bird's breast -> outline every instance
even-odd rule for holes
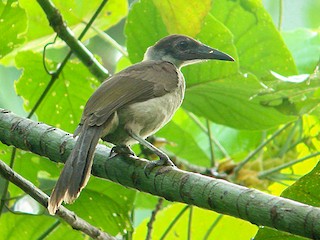
[[[161,128],[169,121],[170,121],[176,111],[180,106],[183,100],[184,96],[185,86],[184,79],[182,78],[177,88],[172,91],[167,93],[162,96],[151,99],[141,102],[135,103],[125,107],[118,112],[119,120],[121,125],[126,129],[130,129],[141,137],[145,138],[149,136],[157,131]]]

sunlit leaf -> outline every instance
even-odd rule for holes
[[[63,72],[54,84],[43,101],[36,112],[39,120],[60,128],[70,132],[73,132],[79,122],[85,103],[92,93],[93,89],[97,87],[98,83],[81,63],[70,61],[65,67]],[[29,112],[36,103],[48,84],[51,78],[45,71],[43,67],[41,54],[39,54],[28,51],[19,53],[16,59],[17,66],[23,69],[23,73],[21,77],[16,83],[16,89],[18,94],[23,97],[25,109]],[[58,63],[49,62],[46,63],[50,69],[55,69]],[[51,114],[47,114],[49,110]]]
[[[162,17],[162,19],[165,24],[167,29],[170,34],[176,33],[180,33],[185,34],[189,36],[195,37],[201,30],[203,20],[211,8],[211,0],[196,1],[190,0],[178,0],[174,1],[166,0],[153,0],[153,2]],[[191,22],[190,19],[194,19]],[[179,9],[179,11],[176,10]],[[185,23],[188,22],[188,24]]]
[[[20,3],[22,8],[24,8],[28,16],[28,30],[26,34],[27,43],[12,53],[4,60],[6,64],[12,64],[12,60],[19,50],[25,51],[29,50],[38,51],[42,51],[45,44],[52,41],[56,34],[50,26],[47,17],[40,6],[36,1],[21,0]],[[73,31],[75,36],[79,36],[82,31],[85,27],[85,24],[89,22],[94,13],[101,3],[101,1],[97,0],[90,1],[90,4],[82,0],[72,1],[66,1],[60,0],[58,1],[54,1],[54,5],[58,8],[69,28]],[[128,7],[128,1],[124,0],[109,0],[102,11],[95,20],[94,25],[97,28],[104,31],[115,25],[127,15]],[[82,40],[88,39],[97,34],[94,30],[89,30]],[[55,45],[55,47],[61,46],[65,46],[65,42],[59,41]],[[6,32],[9,27],[6,27]]]
[[[320,204],[319,190],[320,184],[319,180],[320,168],[320,163],[309,173],[301,178],[291,186],[286,189],[281,195],[283,197],[289,198],[294,200],[314,206],[319,208]],[[306,239],[301,237],[296,236],[269,228],[264,228],[259,230],[257,236],[254,238],[260,240],[283,239],[293,240]]]
[[[263,6],[262,1],[252,0],[244,0],[236,1],[222,0],[220,1],[214,1],[211,13],[229,29],[233,35],[235,44],[238,51],[241,72],[250,72],[256,75],[259,79],[266,80],[273,79],[270,73],[270,69],[284,76],[295,75],[297,72],[294,61],[281,36],[274,25],[270,16]]]
[[[18,47],[25,41],[25,37],[23,37],[23,33],[26,31],[27,25],[27,18],[26,13],[20,6],[18,1],[9,0],[5,2],[0,0],[0,33],[1,31],[0,38],[0,59],[10,52],[14,49]]]
[[[192,219],[189,218],[189,210],[186,210],[170,231],[166,237],[168,239],[188,239],[188,226],[189,220],[191,221],[191,229],[192,239],[204,239],[204,237],[211,226],[220,214],[213,212],[209,212],[203,209],[193,207],[193,212]],[[257,227],[245,221],[227,216],[223,216],[220,220],[215,228],[211,232],[208,239],[215,239],[228,240],[240,237],[240,239],[249,239],[254,236],[257,229]],[[157,239],[160,239],[169,226],[179,213],[184,209],[186,205],[180,204],[172,204],[172,205],[164,209],[157,214],[156,219],[153,225],[153,229],[152,236]],[[149,220],[148,218],[139,225],[134,233],[134,239],[145,239],[147,232],[147,223]],[[226,231],[226,229],[232,229],[232,231]]]

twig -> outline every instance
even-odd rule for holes
[[[155,208],[152,212],[150,219],[147,225],[148,230],[147,233],[146,240],[148,240],[152,239],[152,236],[153,224],[156,219],[156,218],[157,213],[161,210],[163,203],[163,198],[159,198]]]
[[[5,206],[7,191],[8,191],[9,181],[5,181],[2,194],[1,198],[0,207],[0,217],[3,211],[3,207]],[[13,166],[16,153],[16,149],[17,148],[13,147],[11,155],[10,164],[10,168],[14,167]]]
[[[43,206],[46,208],[49,197],[29,181],[23,178],[22,176],[15,172],[7,165],[4,162],[0,161],[0,173],[4,178],[13,183],[24,191],[28,194]],[[115,238],[93,226],[84,220],[80,218],[72,212],[65,208],[66,207],[61,206],[56,214],[63,219],[75,229],[79,230],[86,234],[95,239],[101,239],[114,240]]]
[[[62,40],[65,41],[70,48],[84,64],[88,67],[89,71],[99,79],[103,80],[108,76],[108,72],[97,60],[93,55],[79,40],[75,38],[73,33],[69,27],[66,24],[62,16],[59,11],[50,0],[37,0],[37,1],[43,10],[46,14],[50,25]]]

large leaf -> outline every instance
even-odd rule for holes
[[[193,213],[191,218],[189,218],[189,210],[185,211],[184,213],[169,232],[165,239],[188,239],[188,224],[191,223],[191,239],[203,239],[206,234],[219,215],[214,212],[209,212],[206,210],[193,207]],[[250,239],[255,234],[257,227],[245,221],[228,216],[224,216],[218,222],[216,227],[212,230],[207,239],[217,239],[221,240],[240,239]],[[156,239],[160,239],[169,226],[183,209],[186,206],[182,204],[172,204],[172,205],[164,209],[157,214],[153,227],[152,236]],[[134,233],[134,239],[145,239],[147,231],[147,219],[139,225]],[[226,231],[226,229],[232,229],[232,231]]]
[[[180,109],[175,115],[171,122],[167,124],[164,128],[159,131],[156,135],[166,138],[171,144],[166,144],[166,149],[170,151],[180,158],[185,159],[194,164],[209,167],[210,163],[209,157],[210,153],[208,147],[206,150],[205,146],[207,146],[209,141],[205,133]],[[203,140],[207,142],[203,143]],[[176,134],[171,134],[174,132]]]
[[[175,33],[180,33],[195,37],[201,30],[203,20],[211,8],[211,0],[196,1],[192,0],[177,0],[173,1],[169,0],[153,0],[153,1],[161,16],[163,21],[165,24],[167,29],[170,34]],[[189,22],[188,19],[193,19]],[[186,22],[188,21],[188,25]]]
[[[10,64],[13,58],[17,52],[22,50],[27,51],[25,50],[41,51],[46,43],[51,42],[56,34],[50,26],[47,17],[39,5],[36,1],[21,0],[19,2],[26,11],[28,16],[28,30],[26,34],[27,43],[8,56],[4,61],[6,64]],[[85,28],[85,24],[89,21],[93,14],[101,3],[101,0],[96,0],[90,1],[90,5],[84,0],[70,1],[59,0],[54,2],[55,6],[58,8],[68,26],[74,33],[75,37],[79,36],[80,32]],[[94,23],[95,27],[103,31],[108,29],[116,24],[127,15],[128,7],[128,1],[124,0],[110,0],[96,19]],[[97,33],[90,29],[83,39],[84,40],[90,38]],[[66,46],[61,40],[55,46],[61,45]],[[12,18],[16,20],[20,18]],[[27,22],[25,18],[23,22]]]
[[[202,42],[226,52],[233,56],[237,62],[223,62],[213,61],[188,67],[183,70],[187,84],[187,89],[185,101],[183,107],[196,114],[207,118],[217,123],[241,129],[264,129],[276,126],[283,123],[294,120],[294,118],[285,116],[271,107],[265,107],[255,100],[249,100],[260,91],[261,87],[253,75],[246,78],[241,74],[240,70],[250,71],[264,78],[269,77],[269,71],[279,64],[288,58],[285,69],[289,72],[296,72],[291,56],[269,17],[261,5],[249,4],[247,8],[253,7],[259,9],[253,13],[262,19],[253,26],[256,22],[249,24],[251,35],[260,35],[260,26],[268,33],[268,44],[261,50],[256,40],[234,29],[228,29],[229,22],[221,16],[215,16],[216,11],[227,11],[234,15],[234,9],[239,9],[235,12],[240,13],[240,20],[247,16],[248,9],[244,9],[240,3],[231,1],[236,6],[225,3],[224,5],[214,3],[212,11],[204,18],[201,30],[197,36]],[[161,21],[159,10],[151,1],[142,1],[135,3],[129,14],[126,29],[128,40],[128,50],[130,58],[133,62],[141,60],[145,49],[168,32],[171,26],[166,22]],[[181,13],[177,21],[182,25],[187,26],[191,20],[188,16],[187,10],[183,8],[178,11],[185,11],[185,19]],[[245,49],[255,52],[256,57],[264,60],[259,62],[254,58],[250,63]],[[240,29],[248,29],[248,23],[243,19]],[[172,14],[172,10],[162,8],[161,17],[168,11]],[[275,42],[275,50],[269,50],[271,41]],[[250,43],[246,45],[238,43],[243,39]],[[270,51],[277,53],[277,58],[273,55]],[[249,9],[249,13],[254,12]],[[249,19],[253,18],[249,14]]]
[[[42,121],[70,132],[73,132],[80,119],[84,105],[87,100],[93,92],[92,86],[96,87],[99,83],[93,79],[87,69],[81,63],[70,61],[63,70],[63,72],[52,87],[36,112],[38,118]],[[30,111],[35,105],[51,78],[45,71],[43,67],[41,54],[39,54],[28,51],[19,53],[16,58],[16,63],[18,67],[23,69],[23,74],[16,84],[17,93],[23,98],[26,110]],[[57,66],[57,63],[50,62],[46,62],[51,70]]]
[[[240,75],[236,75],[222,80],[210,82],[195,85],[187,89],[183,107],[190,111],[191,111],[200,116],[203,116],[214,121],[214,122],[230,126],[239,129],[266,129],[286,122],[295,120],[296,117],[287,116],[280,113],[272,107],[264,107],[253,97],[260,87],[260,85],[252,75],[248,75],[246,78]]]
[[[319,30],[315,31],[308,29],[299,29],[294,31],[288,32],[283,32],[282,34],[288,46],[292,53],[300,73],[312,73],[314,70],[319,60],[320,52],[320,37]]]
[[[6,213],[1,216],[0,221],[1,239],[11,240],[9,239],[37,239],[55,222],[54,218],[42,216],[22,215],[18,215],[10,213]]]
[[[136,2],[132,7],[128,15],[127,22],[125,30],[127,37],[127,46],[130,59],[132,63],[135,63],[142,60],[144,53],[148,47],[154,44],[158,40],[168,34],[159,12],[156,8],[152,1],[148,0],[141,0],[140,2]]]
[[[10,52],[14,49],[20,46],[25,40],[22,34],[26,31],[27,25],[27,18],[26,13],[19,5],[18,1],[9,0],[4,3],[4,1],[0,1],[0,33],[1,31],[0,38],[0,59]]]
[[[264,8],[260,0],[232,0],[222,0],[218,1],[214,1],[211,13],[231,31],[234,37],[234,43],[238,51],[240,64],[240,68],[242,72],[250,72],[256,75],[260,79],[267,80],[274,79],[270,74],[270,70],[274,71],[286,76],[296,74],[297,72],[293,59],[291,55],[279,33],[276,29],[269,14]]]
[[[80,196],[74,204],[67,207],[74,211],[81,217],[90,223],[113,235],[124,234],[128,231],[132,231],[130,216],[135,198],[135,191],[124,187],[114,183],[92,177],[89,182],[88,186],[82,191]]]

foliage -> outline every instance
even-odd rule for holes
[[[320,97],[318,88],[320,79],[319,66],[320,44],[319,29],[297,29],[287,32],[279,31],[260,0],[180,1],[141,0],[132,4],[129,11],[127,0],[110,0],[94,23],[94,27],[119,37],[116,33],[122,25],[118,24],[122,19],[126,20],[125,33],[128,56],[119,61],[118,70],[128,65],[142,60],[145,50],[162,37],[174,33],[187,34],[234,57],[237,62],[231,63],[213,61],[183,68],[187,84],[186,96],[182,107],[168,125],[155,135],[168,140],[163,148],[175,158],[181,168],[200,167],[211,168],[226,176],[228,180],[279,195],[285,187],[283,196],[316,206],[320,203],[317,194],[317,179],[319,168],[316,157],[308,158],[310,154],[319,152],[320,144],[318,136],[320,130],[318,102]],[[0,2],[0,32],[5,33],[0,36],[0,72],[6,72],[0,79],[0,106],[21,113],[20,97],[23,98],[23,110],[30,113],[52,77],[44,69],[42,58],[44,45],[54,40],[55,34],[49,25],[45,14],[36,2],[7,0]],[[94,225],[113,235],[132,236],[138,240],[146,236],[146,224],[157,201],[155,197],[92,177],[88,186],[74,205],[69,208]],[[34,117],[38,120],[70,132],[74,131],[81,115],[85,102],[98,85],[98,81],[75,57],[68,61],[61,74],[37,109]],[[67,239],[80,238],[82,235],[48,215],[43,208],[28,214],[15,213],[17,204],[24,194],[21,190],[10,184],[6,195],[2,195],[7,182],[0,178],[0,192],[3,198],[9,199],[0,219],[0,227],[3,239],[14,239],[23,235],[23,239],[39,238],[44,233],[52,239],[62,236]],[[188,235],[187,229],[190,225],[193,239],[201,239],[207,231],[209,238],[232,239],[232,233],[247,239],[254,236],[257,228],[249,223],[228,217],[219,218],[218,214],[194,208],[193,215],[185,213],[169,233],[168,239],[185,239]],[[41,157],[18,150],[13,169],[49,193],[61,168]],[[70,1],[54,0],[71,30],[78,36],[102,1]],[[166,207],[158,213],[154,227],[154,238],[160,237],[184,206],[167,202]],[[67,49],[62,41],[58,41],[46,51],[45,64],[53,73],[66,54]],[[106,44],[114,50],[117,45],[103,42],[96,36],[97,32],[92,29],[84,37],[87,47],[92,50],[97,43],[102,50]],[[268,229],[259,229],[257,239],[274,239],[283,237],[283,233]],[[0,144],[0,159],[10,163],[11,148]],[[268,139],[272,140],[250,158],[245,157]],[[6,94],[14,88],[8,78],[15,78],[14,89],[17,96]],[[235,166],[246,159],[251,161],[235,171]],[[93,52],[105,60],[105,52]],[[115,61],[114,51],[109,51],[108,57]],[[280,131],[280,135],[274,136],[275,131]],[[235,228],[241,221],[241,227]]]

